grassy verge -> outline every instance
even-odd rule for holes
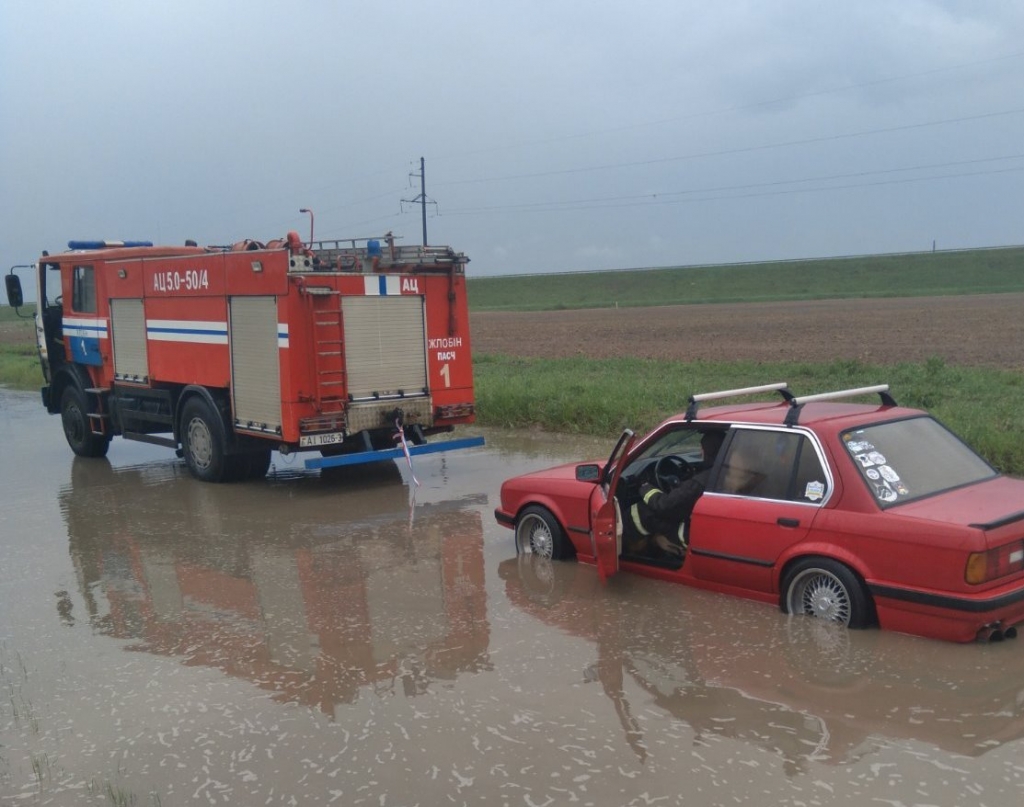
[[[21,389],[35,389],[42,385],[43,379],[35,345],[34,322],[30,315],[34,313],[34,306],[30,304],[21,310],[22,317],[18,317],[10,307],[0,305],[0,383],[12,388]]]
[[[39,360],[35,347],[0,345],[0,383],[14,389],[28,390],[37,389],[44,383]]]
[[[608,435],[610,441],[626,425],[642,433],[669,415],[685,410],[689,394],[786,381],[798,395],[888,382],[895,399],[902,405],[926,409],[955,431],[1002,472],[1024,477],[1024,378],[1017,372],[948,366],[941,360],[881,367],[853,361],[838,361],[825,364],[793,363],[675,363],[632,359],[610,360],[537,360],[488,355],[477,357],[474,363],[479,424],[502,427],[539,427],[555,431]]]
[[[693,266],[561,274],[469,278],[466,283],[472,311],[524,311],[710,303],[910,296],[940,296],[1024,291],[1024,275],[1018,270],[1024,258],[1024,246],[972,250],[725,265]]]

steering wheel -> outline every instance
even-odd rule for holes
[[[688,478],[692,477],[696,469],[684,459],[675,455],[665,455],[658,459],[654,467],[654,478],[659,488],[664,491],[672,489]]]

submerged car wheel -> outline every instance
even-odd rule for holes
[[[517,552],[521,554],[532,554],[551,559],[562,559],[569,553],[568,542],[562,529],[555,517],[545,508],[537,506],[528,506],[517,518],[515,532]]]
[[[835,561],[825,558],[808,558],[797,563],[787,576],[784,587],[785,595],[784,610],[793,615],[808,615],[852,628],[861,628],[867,625],[871,616],[870,600],[861,583],[849,568]]]

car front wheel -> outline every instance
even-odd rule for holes
[[[536,505],[525,508],[516,520],[515,535],[518,554],[532,554],[551,559],[564,559],[569,553],[569,546],[564,532],[557,520],[547,509]]]
[[[863,628],[870,622],[872,610],[869,597],[860,581],[849,568],[842,564],[827,558],[808,558],[797,563],[786,576],[784,610],[791,614],[812,616],[852,628]]]

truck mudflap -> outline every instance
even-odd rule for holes
[[[304,462],[304,468],[311,469],[355,465],[403,458],[405,454],[403,447],[399,446],[395,448],[362,452],[333,456],[308,458]],[[408,451],[410,456],[452,451],[476,447],[484,445],[485,441],[483,437],[470,437],[420,445],[408,445]]]

